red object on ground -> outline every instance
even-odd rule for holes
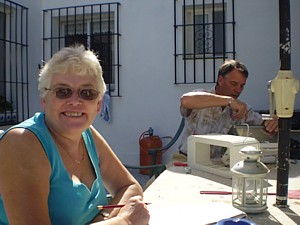
[[[189,165],[187,163],[179,162],[174,162],[174,166],[180,166],[185,167]]]
[[[148,137],[145,131],[140,137],[139,141],[140,149],[140,166],[148,166],[152,164],[152,159],[151,155],[148,154],[148,150],[151,149],[157,149],[162,147],[162,141],[160,137],[156,135],[148,135]],[[155,164],[161,164],[162,162],[162,151],[158,151],[156,156],[156,160]],[[150,171],[150,169],[142,169],[141,168],[140,173],[145,175],[149,175]]]

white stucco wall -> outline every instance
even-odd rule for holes
[[[120,74],[120,81],[121,97],[113,98],[111,107],[112,113],[112,122],[108,124],[98,116],[95,121],[94,125],[103,135],[123,162],[135,164],[139,163],[139,147],[138,140],[140,135],[151,126],[156,134],[163,136],[174,134],[180,122],[179,105],[179,98],[184,92],[194,89],[197,85],[174,85],[173,12],[173,0],[122,0],[120,11],[120,31],[122,35],[120,40],[120,61],[121,65]],[[256,109],[268,109],[268,101],[267,82],[274,78],[280,66],[279,61],[279,36],[278,1],[272,0],[237,0],[235,4],[236,36],[236,58],[244,62],[250,71],[250,75],[244,92],[240,99],[247,101]],[[42,47],[42,9],[99,3],[106,3],[111,1],[89,0],[75,0],[71,1],[51,0],[38,1],[22,0],[14,0],[29,8],[29,31],[30,39],[29,44],[31,87],[31,115],[39,108],[39,103],[36,80],[37,66],[41,59]],[[292,69],[296,77],[300,80],[300,69],[299,65],[300,53],[300,47],[298,42],[300,33],[298,24],[300,24],[300,2],[296,0],[291,0],[292,60]],[[300,110],[299,93],[296,100],[296,109]],[[171,151],[165,155],[164,161],[170,157]]]

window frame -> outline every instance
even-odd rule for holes
[[[191,59],[194,57],[198,58],[202,58],[202,55],[211,56],[214,54],[219,56],[223,54],[224,51],[226,51],[226,45],[223,43],[227,42],[217,37],[222,37],[225,32],[226,35],[226,27],[222,26],[223,22],[223,16],[221,21],[216,21],[217,17],[216,14],[226,15],[226,4],[224,8],[222,4],[218,3],[213,6],[212,4],[202,5],[190,5],[186,7],[183,7],[185,18],[186,29],[185,48],[186,50],[185,59]],[[197,21],[197,17],[202,17],[201,21]],[[200,32],[200,35],[197,33]]]
[[[217,79],[217,72],[220,65],[228,58],[235,59],[235,27],[234,0],[203,1],[201,0],[174,0],[174,79],[174,84],[196,84],[215,83]],[[193,35],[195,27],[195,16],[200,13],[205,14],[211,12],[212,21],[201,25],[211,25],[213,30],[219,26],[225,31],[222,36],[222,40],[217,40],[215,37],[210,40],[213,45],[209,51],[196,52],[194,43],[195,41]],[[220,11],[225,13],[222,13],[223,22],[216,22],[215,14]],[[189,20],[186,17],[186,12],[192,13]],[[190,27],[188,33],[186,27]],[[216,40],[220,45],[216,45]],[[219,21],[222,21],[219,15]],[[191,23],[191,18],[193,19],[192,24]]]
[[[1,57],[0,85],[1,90],[0,95],[0,126],[3,126],[16,124],[28,118],[29,118],[29,91],[28,68],[28,8],[25,7],[17,3],[7,0],[0,0],[1,22],[0,20],[2,30],[0,39],[1,45]]]
[[[43,10],[44,14],[44,21],[43,21],[45,29],[43,33],[43,57],[45,61],[50,58],[57,51],[61,48],[78,42],[85,45],[88,48],[96,52],[103,70],[103,75],[109,90],[109,95],[112,97],[120,97],[119,75],[120,77],[119,43],[121,34],[119,32],[119,3],[102,3],[104,4],[99,4],[60,8]],[[73,31],[66,31],[68,25],[74,26]],[[69,36],[70,40],[67,40],[66,33],[74,33]],[[95,31],[97,23],[99,29]],[[102,52],[105,50],[107,54]],[[74,39],[72,41],[72,35]]]

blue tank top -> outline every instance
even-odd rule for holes
[[[48,201],[49,213],[52,225],[83,225],[89,223],[99,212],[96,205],[103,205],[107,204],[106,191],[103,185],[99,167],[99,160],[94,141],[90,130],[88,129],[82,133],[82,136],[96,175],[96,179],[93,183],[91,190],[84,184],[74,182],[71,178],[63,163],[62,159],[45,123],[45,117],[44,113],[36,113],[35,116],[11,128],[24,128],[29,130],[35,134],[42,145],[51,165],[50,190]],[[0,196],[0,225],[9,225],[8,220],[5,212],[1,195]],[[4,133],[0,138],[0,140],[6,134]]]

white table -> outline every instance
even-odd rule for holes
[[[145,202],[151,202],[152,204],[149,208],[151,216],[158,217],[154,214],[158,212],[163,220],[168,221],[169,214],[173,211],[173,216],[177,217],[179,221],[183,217],[190,218],[188,217],[197,218],[210,217],[218,214],[217,210],[207,210],[204,212],[199,211],[197,215],[191,215],[198,212],[187,213],[186,207],[197,205],[206,205],[210,207],[212,203],[220,202],[226,204],[226,206],[231,207],[231,195],[208,195],[200,194],[200,191],[232,191],[231,186],[231,179],[226,178],[196,170],[192,170],[192,174],[186,174],[185,167],[176,167],[172,166],[162,173],[146,190],[144,194]],[[260,225],[277,225],[281,224],[288,225],[293,225],[300,224],[300,199],[288,199],[289,208],[280,208],[273,206],[276,201],[276,196],[268,195],[268,208],[265,212],[258,214],[248,214],[247,219],[251,220]],[[289,185],[289,190],[300,190],[300,161],[296,164],[291,164],[290,168]],[[276,192],[276,170],[275,165],[271,166],[269,165],[271,171],[268,177],[269,184],[268,193]],[[199,225],[202,223],[192,222],[186,222],[185,225],[195,224]],[[152,223],[150,218],[150,225],[158,225]],[[181,205],[186,208],[177,207]],[[165,214],[159,211],[165,211]],[[183,209],[184,214],[181,213],[183,208]]]

